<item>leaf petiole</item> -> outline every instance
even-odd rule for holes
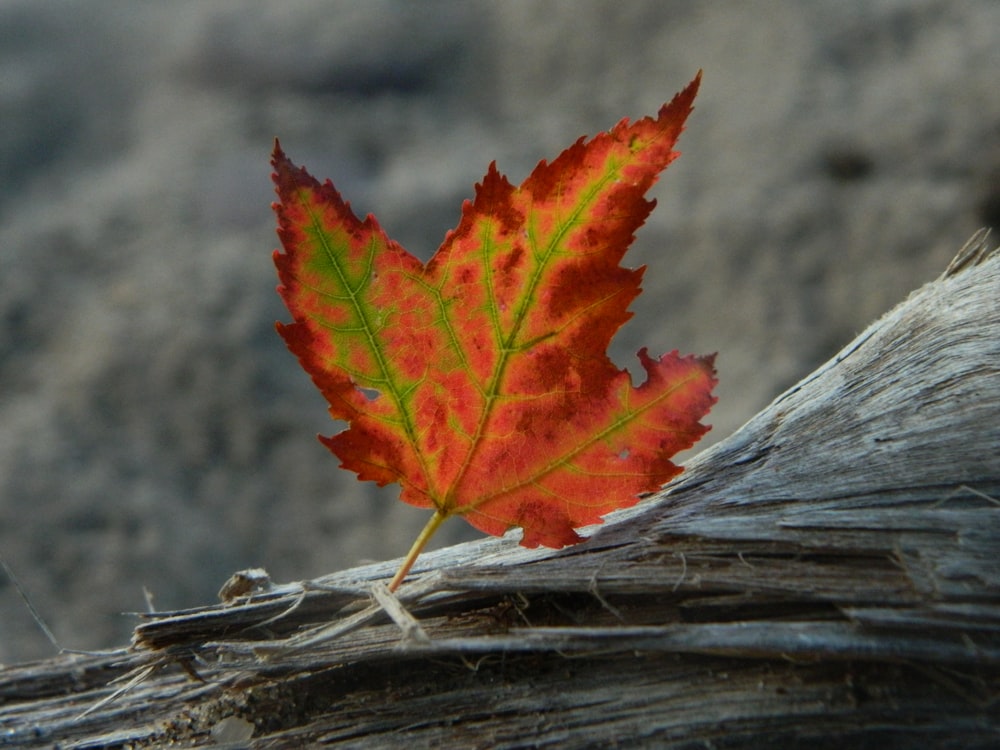
[[[395,592],[408,574],[414,563],[438,528],[448,516],[440,511],[436,510],[418,536],[411,547],[388,587],[389,592]]]

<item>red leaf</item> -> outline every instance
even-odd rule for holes
[[[523,545],[560,547],[581,541],[575,529],[600,521],[604,513],[636,503],[638,494],[653,490],[680,471],[669,458],[697,441],[708,428],[698,423],[714,402],[713,357],[680,357],[675,351],[656,359],[638,352],[647,380],[638,387],[605,354],[611,338],[627,319],[644,271],[620,267],[621,258],[655,203],[642,197],[677,154],[673,149],[698,88],[700,75],[654,118],[623,122],[588,141],[580,139],[550,164],[542,161],[520,187],[514,188],[492,164],[473,201],[464,204],[461,221],[426,266],[387,237],[372,216],[359,221],[328,180],[322,185],[288,159],[276,143],[274,161],[280,238],[285,252],[274,252],[282,296],[295,321],[277,328],[329,402],[331,416],[349,422],[348,429],[322,441],[361,479],[401,484],[403,501],[436,511],[393,585],[397,585],[429,536],[444,518],[459,514],[477,528],[498,536],[514,526],[524,528]]]

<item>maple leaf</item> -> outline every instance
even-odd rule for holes
[[[425,264],[387,237],[372,215],[360,221],[328,180],[322,184],[288,160],[276,140],[273,160],[279,237],[285,252],[274,251],[282,297],[295,322],[276,327],[327,400],[331,417],[348,422],[346,430],[321,440],[360,480],[400,484],[402,501],[435,511],[389,587],[395,590],[441,521],[456,514],[486,533],[497,535],[521,526],[524,546],[564,547],[582,540],[575,529],[598,522],[610,511],[635,504],[639,494],[654,490],[681,470],[669,458],[694,443],[709,429],[698,422],[714,403],[714,357],[649,356],[645,348],[637,353],[647,379],[636,388],[628,371],[617,368],[605,353],[613,335],[631,316],[628,306],[638,294],[644,270],[619,266],[624,253],[655,204],[643,197],[677,153],[673,149],[698,89],[700,74],[653,118],[625,121],[588,141],[581,138],[551,163],[541,162],[519,188],[512,186],[493,164],[436,254]]]

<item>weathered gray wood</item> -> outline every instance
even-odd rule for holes
[[[978,234],[941,278],[914,293],[825,365],[778,398],[738,432],[690,461],[687,471],[655,498],[618,515],[583,544],[563,551],[525,550],[512,537],[465,544],[426,555],[398,597],[419,628],[382,595],[398,624],[370,596],[372,585],[391,576],[395,562],[359,567],[309,582],[264,587],[224,606],[143,616],[130,649],[116,656],[63,656],[0,671],[0,744],[78,748],[168,742],[262,748],[325,744],[347,747],[585,747],[618,744],[629,747],[997,747],[1000,740],[1000,257]],[[136,678],[131,690],[104,704],[116,675]]]

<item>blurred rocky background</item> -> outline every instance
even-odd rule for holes
[[[654,191],[660,203],[628,258],[649,268],[635,318],[616,340],[615,361],[630,366],[637,348],[719,354],[720,402],[711,416],[713,440],[724,437],[914,288],[936,276],[976,227],[1000,224],[1000,4],[993,0],[764,0],[744,3],[652,0],[479,1],[9,0],[0,3],[0,549],[64,646],[90,649],[125,644],[147,588],[158,610],[208,604],[233,570],[263,565],[280,581],[313,577],[360,561],[401,556],[427,516],[341,470],[314,435],[334,430],[320,397],[272,328],[287,317],[275,292],[269,154],[275,135],[295,161],[332,180],[360,213],[375,212],[391,235],[422,258],[431,255],[493,158],[514,182],[581,136],[654,112],[702,68],[705,78],[677,160]],[[0,577],[0,663],[53,653],[8,581]],[[441,544],[475,536],[460,520],[441,531]]]

